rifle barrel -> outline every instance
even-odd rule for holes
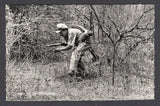
[[[53,44],[45,45],[49,47],[56,46],[61,46],[61,44],[59,43],[55,43],[57,44]]]

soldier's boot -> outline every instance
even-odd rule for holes
[[[70,82],[80,81],[80,79],[78,79],[76,75],[77,73],[74,71],[69,71],[68,74],[70,78],[69,82],[72,83]]]
[[[68,73],[69,76],[73,78],[76,78],[77,77],[78,71],[76,70],[70,70]]]
[[[75,74],[74,70],[70,70],[67,74],[71,77],[73,77]]]
[[[77,76],[82,78],[83,79],[84,79],[89,76],[89,72],[85,69],[84,64],[80,61],[79,65],[78,66],[78,75]]]

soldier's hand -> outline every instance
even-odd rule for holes
[[[50,47],[50,45],[45,45],[45,47]]]

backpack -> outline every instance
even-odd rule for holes
[[[90,36],[93,36],[93,31],[88,30],[85,28],[79,25],[73,24],[69,27],[78,29],[83,33],[81,34],[80,35],[78,39],[78,42],[82,42],[87,41],[89,44],[90,40]]]

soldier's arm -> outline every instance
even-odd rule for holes
[[[69,37],[67,44],[67,46],[60,48],[58,48],[54,51],[56,52],[60,51],[64,51],[72,49],[72,48],[75,44],[76,36],[77,38],[77,33],[73,33],[75,32],[69,34],[71,35],[68,35]]]
[[[67,46],[60,48],[58,48],[54,51],[56,52],[69,50],[73,47],[71,45],[67,45]]]
[[[81,26],[76,24],[73,24],[69,27],[74,28],[76,28],[82,31],[83,32],[82,35],[85,36],[92,36],[93,35],[93,31],[88,30],[85,28]]]

